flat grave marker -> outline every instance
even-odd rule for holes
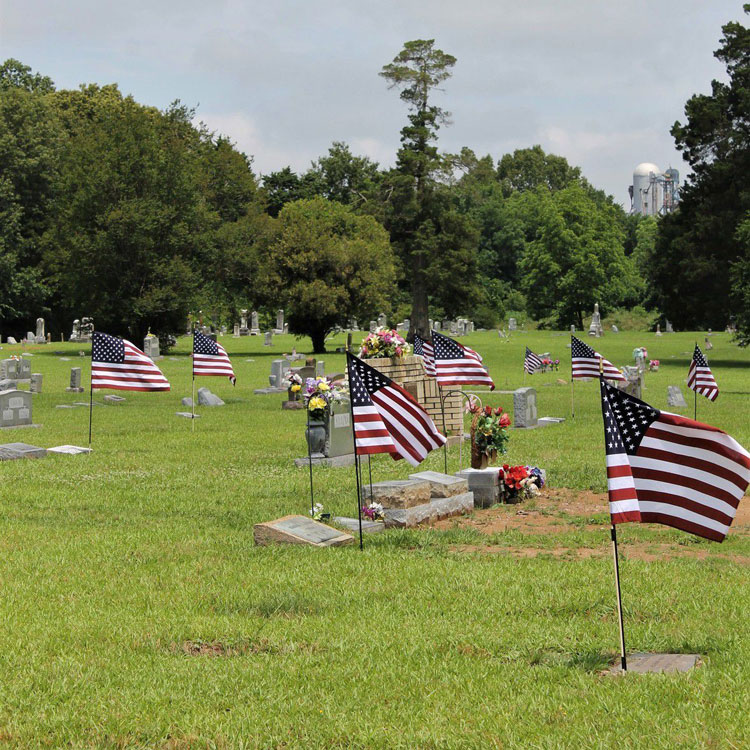
[[[349,534],[316,521],[306,516],[290,515],[269,522],[254,524],[254,540],[256,545],[263,546],[270,544],[283,544],[306,545],[318,547],[341,546],[354,542],[354,538]]]

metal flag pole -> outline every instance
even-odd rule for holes
[[[575,419],[574,400],[574,380],[572,370],[572,364],[571,367],[571,417]]]
[[[313,479],[312,458],[310,444],[310,413],[308,408],[306,407],[307,422],[306,435],[306,439],[308,454],[309,475],[310,489],[311,513],[312,518],[314,515],[314,490]]]
[[[361,507],[361,487],[360,470],[353,410],[352,382],[350,368],[351,358],[351,353],[347,353],[347,376],[349,391],[350,417],[352,429],[354,449],[357,501],[357,508],[358,514],[360,551],[363,550],[362,510]],[[372,480],[370,483],[372,489]]]
[[[611,523],[611,536],[613,552],[614,571],[617,597],[617,602],[620,638],[621,667],[623,671],[627,671],[627,664],[622,606],[621,591],[619,573],[619,563],[617,539],[616,527],[614,523]],[[599,360],[599,370],[600,378],[603,378],[603,361],[600,355]]]
[[[195,350],[195,328],[193,334],[193,352],[191,356],[192,380],[192,387],[191,410],[191,429],[194,433],[195,425],[195,371],[194,364],[195,360],[194,356]]]
[[[92,425],[93,403],[93,362],[94,334],[92,330],[92,352],[91,356],[90,379],[90,401],[89,424],[89,428],[88,445],[89,449],[91,448],[92,438]]]
[[[624,629],[619,569],[618,547],[617,540],[616,526],[611,523],[611,536],[613,552],[614,570],[617,597],[617,601],[619,624],[620,641],[621,667],[623,671],[627,671],[627,664]]]
[[[444,444],[444,472],[447,476],[448,471],[447,464],[447,450],[448,444],[446,424],[445,416],[444,403],[445,395],[444,397],[442,389],[438,382],[438,387],[441,409],[443,431],[443,435],[447,438]],[[460,439],[464,438],[461,434]]]
[[[369,475],[370,491],[371,505],[374,501],[374,498],[372,478],[371,461],[371,457],[368,453],[368,469]]]
[[[693,388],[694,392],[694,421],[697,421],[697,390],[695,387]],[[696,340],[695,344],[696,348],[698,346]],[[697,379],[697,371],[696,373],[696,381]],[[696,384],[694,381],[694,387]]]

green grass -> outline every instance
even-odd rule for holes
[[[280,411],[281,395],[253,396],[252,389],[266,385],[271,360],[296,344],[292,337],[276,337],[270,352],[259,338],[223,339],[236,365],[237,387],[218,377],[200,380],[228,402],[222,409],[201,408],[196,428],[174,415],[191,386],[187,339],[160,364],[173,385],[170,394],[126,394],[126,403],[94,408],[94,454],[2,463],[3,491],[0,510],[0,745],[12,747],[386,747],[390,748],[743,747],[750,743],[746,713],[750,648],[747,625],[749,536],[735,531],[719,546],[660,526],[621,526],[622,580],[629,650],[701,652],[705,665],[686,675],[603,677],[598,673],[617,653],[616,613],[610,558],[559,559],[546,552],[558,547],[608,549],[606,515],[588,523],[560,514],[575,530],[544,536],[508,531],[485,536],[467,529],[396,531],[367,539],[364,554],[354,547],[329,550],[253,547],[252,524],[309,508],[308,474],[291,463],[305,452],[303,413]],[[520,387],[523,346],[561,358],[561,372],[525,379],[538,388],[540,415],[568,417],[562,426],[512,433],[507,461],[536,463],[548,469],[551,486],[605,490],[601,419],[596,383],[575,385],[576,419],[570,420],[569,337],[551,332],[532,332],[505,343],[493,333],[476,333],[465,341],[482,352],[500,390]],[[87,444],[88,409],[56,410],[55,405],[89,398],[64,392],[79,346],[54,344],[34,349],[32,371],[45,373],[44,393],[34,397],[34,418],[43,428],[5,431],[5,442]],[[718,333],[709,360],[722,392],[714,405],[702,398],[697,415],[750,446],[750,355]],[[647,376],[646,401],[664,409],[667,384],[683,385],[695,336],[622,333],[596,341],[601,353],[617,364],[630,364],[632,347],[645,344],[662,369]],[[336,514],[356,513],[352,470],[315,469],[316,497]],[[683,545],[712,554],[705,560],[682,558],[645,562],[628,556],[630,544]],[[459,545],[539,548],[536,558],[457,552]],[[376,456],[374,478],[407,477],[409,466]],[[512,396],[481,394],[485,401],[512,410]],[[326,371],[343,371],[343,355],[326,354]],[[439,452],[425,461],[425,468],[443,470]],[[449,471],[458,469],[458,449],[451,450]],[[80,360],[87,381],[89,359]],[[21,351],[5,345],[2,355]]]

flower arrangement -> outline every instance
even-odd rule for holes
[[[382,504],[376,502],[370,503],[372,504],[362,506],[362,513],[368,520],[375,521],[384,520],[384,510]]]
[[[325,376],[319,376],[314,378],[307,378],[304,387],[304,403],[309,412],[310,418],[314,420],[324,420],[330,403],[335,401],[337,402],[341,400],[341,393],[338,387],[334,386],[332,382]]]
[[[654,372],[658,371],[660,365],[660,361],[657,359],[651,359],[653,360],[649,360],[649,371]]]
[[[321,521],[330,520],[330,513],[325,511],[324,507],[322,503],[315,503],[312,509],[308,511],[312,518],[317,521]]]
[[[375,331],[368,334],[362,342],[359,355],[362,359],[383,357],[384,358],[397,358],[409,356],[412,348],[396,330],[380,327]]]
[[[545,481],[544,473],[537,467],[520,465],[512,466],[505,464],[499,472],[499,477],[504,488],[504,492],[507,499],[524,499],[536,496],[544,485]]]
[[[489,405],[482,408],[472,399],[469,405],[469,412],[473,414],[471,430],[472,452],[472,468],[484,468],[487,464],[489,459],[495,458],[498,452],[502,454],[506,453],[509,438],[508,429],[511,423],[509,415],[503,412],[502,406],[494,409]]]
[[[645,360],[648,355],[646,347],[636,347],[633,351],[633,357],[636,362],[639,360]]]

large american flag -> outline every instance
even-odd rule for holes
[[[662,523],[714,541],[723,541],[734,518],[738,504],[750,482],[750,454],[732,438],[721,430],[678,415],[660,411],[601,380],[601,388],[610,511],[613,524],[631,521]]]
[[[439,432],[429,416],[410,394],[399,385],[352,354],[347,352],[347,366],[354,421],[355,449],[360,454],[383,452],[390,453],[395,460],[403,459],[415,466],[422,462],[431,450],[441,447],[447,439]]]
[[[481,356],[476,352],[468,347],[462,345],[452,339],[436,332],[432,332],[437,383],[441,386],[452,385],[489,385],[491,390],[494,390],[495,386],[487,370],[483,365]]]
[[[571,337],[572,378],[597,378],[600,374],[600,359],[602,364],[604,377],[609,380],[625,381],[624,374],[592,348],[574,336]]]
[[[100,332],[94,330],[92,342],[92,388],[101,388],[121,390],[148,391],[170,391],[169,383],[161,371],[149,357],[127,340]]]
[[[224,348],[204,334],[196,330],[194,334],[193,359],[193,376],[227,376],[233,385],[237,382],[231,362]]]
[[[706,397],[713,401],[715,401],[719,393],[719,389],[705,357],[697,344],[696,344],[689,370],[687,384],[689,388]]]
[[[524,368],[525,372],[532,374],[543,365],[541,358],[530,350],[527,346],[524,362]]]
[[[434,348],[432,342],[421,338],[420,334],[414,333],[414,354],[423,358],[423,364],[426,376],[436,377],[437,373],[435,368],[434,355]]]

